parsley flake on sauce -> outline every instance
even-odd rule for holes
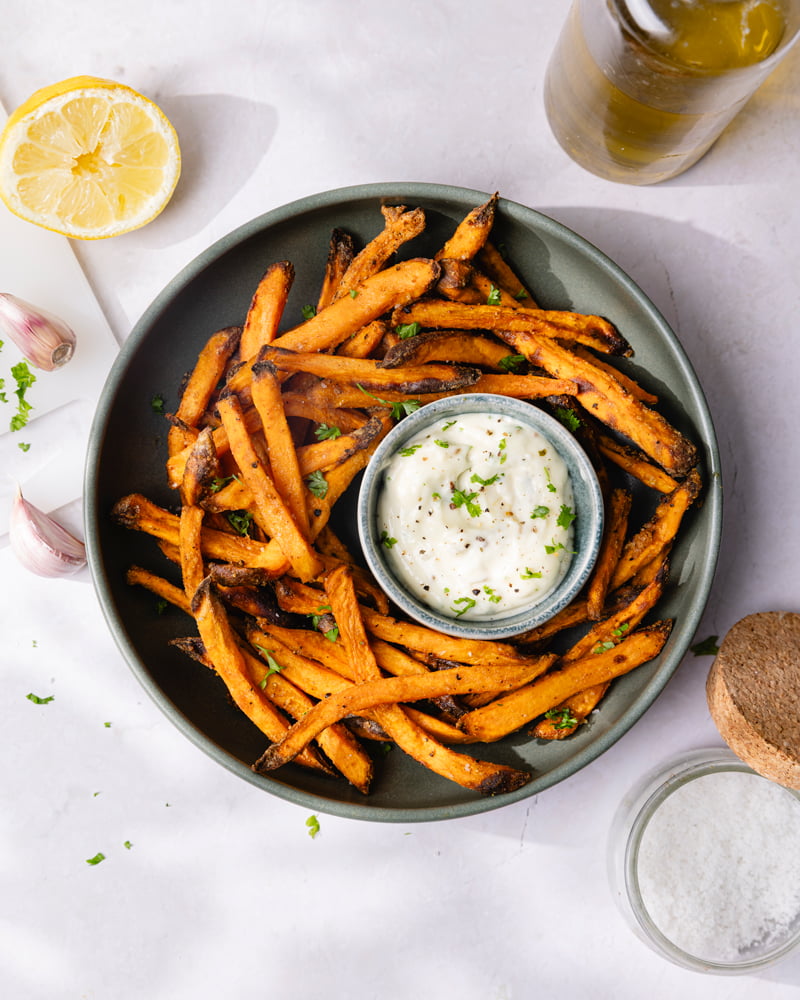
[[[102,852],[98,852],[94,857],[85,860],[88,865],[95,866],[99,864],[104,861],[106,856]]]
[[[305,824],[308,829],[308,833],[311,838],[314,839],[320,831],[320,824],[316,815],[311,815],[306,819]]]
[[[454,605],[453,610],[458,618],[459,617],[476,606],[476,602],[473,598],[465,597],[454,599],[453,603]],[[465,606],[459,610],[457,606],[461,604]]]
[[[471,517],[478,517],[482,512],[480,505],[474,502],[478,495],[477,491],[467,494],[460,490],[456,489],[451,496],[451,506],[455,508],[466,507],[467,511]]]
[[[569,506],[562,504],[559,513],[556,523],[560,527],[566,529],[570,527],[570,526],[577,516]]]

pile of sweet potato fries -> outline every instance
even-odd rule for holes
[[[255,291],[243,325],[212,333],[181,389],[179,406],[169,417],[167,477],[181,503],[174,513],[135,493],[118,500],[111,514],[118,524],[152,535],[166,558],[164,576],[134,564],[126,577],[183,610],[194,627],[174,644],[218,675],[235,703],[264,735],[264,752],[251,766],[262,774],[291,762],[344,778],[366,794],[374,777],[370,741],[390,741],[429,769],[481,794],[508,792],[528,782],[529,772],[479,759],[455,746],[496,741],[534,722],[531,734],[541,739],[564,739],[586,721],[614,679],[659,655],[673,622],[651,619],[667,584],[669,555],[685,513],[702,491],[696,448],[657,410],[657,400],[614,366],[612,359],[633,354],[623,335],[602,317],[542,309],[490,239],[498,203],[497,194],[465,216],[434,257],[398,259],[398,254],[426,225],[424,210],[382,206],[383,228],[358,252],[344,230],[333,231],[317,303],[304,308],[302,323],[280,331],[295,270],[286,260],[269,267]],[[453,638],[397,616],[372,578],[330,528],[331,512],[397,419],[444,394],[490,392],[531,400],[555,413],[573,430],[594,463],[604,494],[606,517],[601,551],[589,582],[572,605],[536,630],[509,642]],[[633,490],[653,497],[645,516],[633,524]]]

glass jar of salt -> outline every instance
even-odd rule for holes
[[[709,749],[682,755],[649,776],[624,799],[613,824],[609,850],[610,880],[618,903],[631,928],[659,954],[688,969],[719,974],[753,972],[779,960],[800,944],[800,794],[758,775],[728,749]]]

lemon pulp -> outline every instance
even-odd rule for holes
[[[0,195],[12,211],[32,222],[77,238],[95,238],[116,235],[147,223],[161,211],[171,197],[180,173],[180,153],[176,133],[160,109],[146,98],[126,86],[92,78],[74,78],[36,93],[9,118],[0,141]]]

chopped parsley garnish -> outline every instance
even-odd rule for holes
[[[612,650],[615,646],[615,642],[608,640],[598,644],[592,651],[594,654],[598,654]]]
[[[453,420],[449,421],[443,425],[442,430],[443,431],[445,431],[457,423],[457,420]]]
[[[547,485],[546,487],[548,491],[553,493],[557,492],[557,487],[552,483],[550,471],[548,467],[545,467],[544,470],[547,481]]]
[[[331,610],[331,605],[319,606],[316,613],[312,613],[307,616],[311,619],[312,628],[317,630],[324,615],[327,614],[333,620],[330,614]],[[324,637],[333,643],[338,639],[339,631],[338,626],[335,625],[323,633]]]
[[[123,842],[123,846],[128,850],[130,850],[131,849],[133,845],[131,841],[127,840]]]
[[[209,483],[209,488],[212,493],[217,493],[225,486],[232,481],[237,478],[235,475],[231,475],[223,478],[215,478]]]
[[[514,294],[514,298],[519,301],[523,301],[529,297],[527,292],[522,288]]]
[[[387,531],[383,530],[381,534],[380,541],[384,546],[388,548],[392,548],[397,543],[397,539],[393,537],[389,536]]]
[[[550,710],[545,713],[545,718],[553,722],[555,729],[559,730],[576,727],[579,724],[577,718],[574,717],[568,707],[556,708]]]
[[[164,598],[162,598],[157,601],[156,608],[156,613],[160,615],[164,614],[169,607],[169,602]]]
[[[497,594],[491,587],[485,585],[483,589],[486,594],[487,594],[489,601],[496,604],[502,600],[501,595]]]
[[[525,363],[526,359],[524,355],[516,354],[512,355],[508,355],[500,359],[497,366],[502,370],[508,373],[516,372]]]
[[[451,506],[454,508],[466,507],[467,511],[471,517],[478,517],[482,512],[480,505],[474,502],[479,493],[473,492],[468,494],[456,488],[451,495]]]
[[[500,305],[501,301],[501,290],[492,283],[487,298],[487,305]]]
[[[349,289],[349,294],[352,299],[356,298],[358,294],[358,290],[356,289]]]
[[[342,432],[340,428],[336,426],[332,426],[325,423],[320,423],[314,431],[314,434],[318,441],[329,440],[333,440],[341,436]]]
[[[544,548],[547,554],[553,554],[565,548],[564,547],[563,543],[554,541],[549,544],[545,544]]]
[[[708,655],[715,656],[719,652],[718,635],[711,635],[706,638],[694,644],[690,647],[691,652],[697,656],[704,656]]]
[[[305,481],[308,489],[315,496],[321,499],[325,497],[328,491],[328,481],[320,470],[316,470],[306,477]]]
[[[418,450],[423,446],[420,444],[417,444],[409,446],[399,450],[399,455],[402,457],[410,457]]]
[[[506,463],[507,458],[506,450],[507,446],[507,439],[504,437],[500,442],[498,448],[500,455],[499,461],[502,464]]]
[[[305,320],[308,320],[312,318],[316,315],[317,311],[315,306],[311,304],[307,304],[302,307],[301,312],[302,315]]]
[[[277,662],[272,655],[272,651],[258,644],[254,644],[256,648],[268,663],[268,669],[261,681],[259,682],[259,686],[263,691],[270,676],[281,671],[281,666]]]
[[[420,404],[419,400],[412,399],[394,402],[380,398],[369,392],[360,384],[356,383],[356,387],[363,393],[369,397],[375,400],[380,404],[390,408],[394,419],[399,420],[403,417],[409,415],[414,412],[419,408]]]
[[[236,533],[244,537],[248,536],[253,519],[252,513],[246,510],[226,511],[226,518]]]
[[[531,519],[543,518],[547,517],[550,511],[550,508],[544,505],[540,505],[535,508],[531,514]]]
[[[26,392],[36,381],[36,376],[30,371],[27,362],[23,359],[11,368],[11,373],[15,380],[17,387],[14,392],[18,400],[16,413],[11,419],[9,428],[13,431],[19,430],[27,425],[30,411],[33,407],[26,398]]]
[[[434,439],[434,443],[438,446],[442,448],[449,448],[449,442],[441,439]]]
[[[105,856],[102,852],[99,852],[91,858],[85,860],[88,865],[94,866],[100,863],[105,860]]]
[[[623,622],[616,628],[612,630],[612,635],[616,637],[620,637],[624,635],[630,628],[630,623],[626,622]]]
[[[421,329],[421,324],[415,321],[407,324],[400,324],[395,327],[395,332],[400,339],[408,339],[417,335]]]
[[[311,815],[306,819],[305,824],[308,829],[309,836],[313,839],[320,831],[320,824],[316,815]]]
[[[160,394],[155,394],[151,400],[151,409],[157,413],[165,413],[165,402],[164,397]]]
[[[19,442],[18,445],[19,449],[26,453],[30,448],[32,444],[24,442]]]
[[[468,597],[461,597],[453,601],[454,606],[452,610],[454,611],[457,617],[459,617],[468,611],[476,605],[476,601],[472,598]],[[465,606],[459,610],[456,606],[462,604]]]
[[[44,705],[49,703],[54,700],[54,696],[40,697],[33,693],[27,693],[26,698],[35,704],[40,705]]]
[[[570,526],[577,516],[569,506],[562,504],[556,522],[558,526],[566,529],[570,527]]]
[[[485,480],[476,473],[473,473],[470,479],[470,482],[474,482],[479,484],[483,486],[488,486],[493,484],[499,479],[499,474],[496,474],[491,477]]]
[[[437,500],[441,499],[441,494],[438,492],[433,492],[432,494],[432,498]]]
[[[542,571],[533,571],[529,568],[526,567],[525,571],[520,574],[521,579],[525,579],[542,578]]]
[[[575,412],[565,407],[557,407],[554,414],[561,423],[574,433],[580,427],[582,422]]]

